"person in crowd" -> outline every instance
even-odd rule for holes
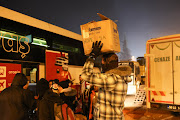
[[[47,90],[51,88],[49,88],[49,83],[45,78],[41,78],[37,83],[36,88],[36,92],[37,96],[35,96],[35,97],[37,101],[36,115],[38,117],[36,117],[38,120],[39,109],[38,111],[39,107],[39,103],[42,98]]]
[[[39,120],[55,120],[54,106],[56,103],[62,105],[63,103],[62,98],[61,100],[59,93],[60,95],[61,90],[62,90],[64,89],[57,84],[59,84],[59,80],[54,80],[52,84],[52,85],[51,89],[47,90],[41,100],[39,104]]]
[[[94,107],[97,101],[97,97],[96,92],[98,91],[98,87],[93,85],[92,85],[90,89],[89,103],[89,114],[88,118],[89,120],[93,120],[93,113]]]
[[[61,96],[60,97],[60,93],[62,93],[63,89],[60,84],[58,79],[55,79],[53,82],[51,89],[47,90],[43,97],[42,98],[40,102],[39,109],[39,120],[60,120],[65,119],[61,117],[64,116],[64,112],[66,112],[66,110],[70,111],[65,114],[69,116],[71,117],[69,118],[73,117],[73,120],[75,119],[74,117],[74,113],[72,111],[69,107],[64,111],[62,111],[64,105],[68,105],[66,104],[64,104],[64,102]],[[71,113],[71,115],[68,114]]]
[[[85,115],[88,119],[89,115],[89,101],[90,93],[90,89],[88,89],[87,86],[82,95],[82,105],[83,115]]]
[[[60,95],[63,101],[64,101],[74,112],[77,105],[76,102],[76,97],[77,93],[76,89],[69,86],[69,82],[70,83],[72,82],[68,79],[64,81],[62,81],[58,84],[64,89],[62,90]]]
[[[45,78],[41,78],[37,83],[36,88],[36,92],[38,96],[38,99],[41,100],[44,94],[49,88],[49,83]]]
[[[35,101],[31,110],[30,108],[28,111],[28,116],[29,118],[27,119],[33,120],[37,120],[37,115],[35,111],[36,111],[37,105],[37,99],[36,101],[34,94],[35,96],[35,92],[33,92],[32,88],[29,88],[29,80],[25,86],[23,86],[23,89],[26,91],[24,92],[30,96],[28,97],[32,97],[31,98],[26,100],[30,101],[28,103],[33,100],[34,101]]]
[[[0,94],[0,119],[3,120],[30,120],[28,111],[31,110],[33,110],[35,106],[35,100],[32,98],[34,97],[29,90],[27,90],[29,83],[29,82],[26,76],[22,73],[17,73],[13,79],[11,86],[3,90]]]
[[[127,92],[127,85],[131,80],[129,76],[131,72],[131,68],[129,66],[125,67],[124,65],[122,69],[122,67],[118,67],[118,58],[116,54],[114,53],[101,53],[101,49],[103,45],[102,43],[101,45],[101,41],[97,41],[94,43],[93,41],[92,50],[88,58],[85,63],[81,74],[82,80],[86,81],[93,85],[97,86],[99,88],[98,93],[98,97],[97,102],[94,109],[93,116],[95,120],[122,120],[124,119],[123,113],[124,103]],[[94,62],[98,56],[102,55],[102,73],[93,73]]]
[[[51,88],[53,81],[54,80],[49,80],[49,88]]]

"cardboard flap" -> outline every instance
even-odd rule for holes
[[[86,24],[88,24],[96,22],[96,21],[95,22],[94,20],[89,22]]]
[[[100,17],[102,20],[109,20],[109,18],[99,13],[97,13]]]

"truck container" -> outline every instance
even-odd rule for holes
[[[180,111],[180,34],[175,34],[177,35],[171,35],[157,38],[148,40],[146,44],[146,54],[144,55],[146,59],[146,91],[147,89],[146,96],[146,102],[147,108],[151,108],[156,107],[173,111],[178,112]]]

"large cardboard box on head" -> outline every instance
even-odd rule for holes
[[[89,55],[92,50],[92,43],[96,41],[100,41],[104,44],[103,45],[101,52],[107,53],[112,52],[116,53],[119,52],[120,52],[120,44],[119,35],[116,23],[115,23],[110,19],[98,13],[99,16],[101,17],[102,21],[94,22],[90,22],[86,24],[82,25],[81,26],[81,32],[83,39],[83,43],[84,51],[85,55]]]

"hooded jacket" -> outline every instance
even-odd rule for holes
[[[0,94],[0,119],[3,120],[27,120],[28,118],[28,110],[32,109],[33,105],[34,105],[35,101],[33,98],[32,94],[28,90],[24,90],[23,87],[27,82],[28,81],[25,75],[21,73],[17,73],[19,74],[16,74],[12,82],[12,85],[9,87],[3,90]]]
[[[59,95],[58,94],[53,92],[53,91],[49,89],[49,91],[48,89],[42,98],[39,104],[39,120],[55,120],[54,111],[54,104],[56,103],[61,105],[62,103],[63,105],[63,102]]]

